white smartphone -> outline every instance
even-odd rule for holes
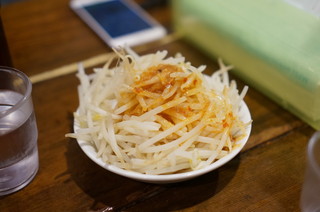
[[[125,45],[132,46],[152,41],[160,38],[166,35],[166,29],[162,26],[148,14],[137,4],[129,0],[70,0],[70,7],[80,16],[82,20],[90,26],[106,43],[112,47],[117,47]]]

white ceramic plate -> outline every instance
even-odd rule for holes
[[[248,139],[251,132],[251,123],[246,129],[246,137],[241,140],[237,142],[238,146],[229,153],[229,154],[208,166],[202,169],[187,172],[183,173],[163,175],[149,175],[135,172],[122,169],[115,166],[107,164],[97,157],[96,154],[95,148],[90,144],[85,141],[78,139],[77,140],[81,148],[88,157],[97,164],[107,170],[119,175],[136,180],[144,182],[161,184],[166,183],[171,183],[183,181],[191,179],[202,175],[212,171],[220,167],[235,157],[241,150],[245,145]],[[239,114],[242,121],[246,123],[251,120],[251,115],[249,110],[247,106],[243,100],[241,103],[240,114]],[[74,127],[75,132],[79,128],[79,124],[75,122]]]

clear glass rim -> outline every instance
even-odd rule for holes
[[[17,76],[23,80],[26,86],[26,90],[23,94],[23,98],[20,99],[14,106],[7,110],[0,112],[0,118],[4,117],[11,113],[15,111],[19,108],[27,101],[28,101],[31,95],[32,89],[32,84],[27,75],[20,71],[12,67],[0,66],[0,72],[4,71],[9,73]]]
[[[316,154],[314,150],[315,146],[317,142],[320,142],[320,131],[316,131],[318,132],[315,132],[309,141],[307,149],[307,155],[310,166],[314,171],[319,178],[320,178],[320,164],[318,164],[315,158],[315,154]],[[320,153],[320,152],[318,153],[319,155]]]

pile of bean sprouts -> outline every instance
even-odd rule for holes
[[[246,136],[246,127],[251,123],[244,123],[239,116],[240,105],[248,89],[247,85],[239,92],[235,81],[229,80],[228,71],[232,67],[224,65],[219,59],[220,68],[210,76],[204,75],[205,66],[193,67],[180,53],[173,57],[167,57],[167,51],[159,51],[155,53],[139,56],[132,50],[128,48],[115,50],[115,54],[103,67],[94,69],[93,73],[87,74],[80,64],[77,76],[80,80],[80,84],[78,88],[79,102],[79,108],[74,114],[75,122],[80,126],[76,132],[67,134],[66,136],[82,140],[93,146],[97,154],[105,163],[114,165],[120,168],[146,174],[158,175],[179,173],[203,168],[225,156],[235,147],[237,141]],[[112,63],[116,61],[116,66]]]

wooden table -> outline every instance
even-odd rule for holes
[[[81,150],[74,139],[66,138],[65,134],[72,131],[73,118],[72,114],[78,106],[78,100],[76,88],[79,83],[73,72],[75,63],[92,58],[97,63],[94,59],[111,51],[68,7],[68,0],[25,0],[3,6],[1,13],[11,54],[13,65],[34,79],[33,90],[33,97],[39,132],[38,140],[40,161],[40,169],[34,180],[29,185],[19,192],[0,198],[0,211],[126,211],[299,211],[299,201],[305,166],[305,151],[307,142],[314,131],[313,129],[251,87],[245,99],[251,111],[253,122],[252,134],[244,150],[232,161],[219,169],[196,179],[181,183],[165,185],[146,184],[121,177],[107,171],[93,163]],[[168,38],[135,48],[139,53],[143,53],[166,49],[172,54],[180,52],[195,65],[207,64],[209,73],[217,68],[216,62],[181,38],[169,36]],[[171,28],[170,6],[159,6],[148,9],[148,12],[169,29]],[[63,69],[67,74],[61,76],[47,75],[34,78],[42,73],[60,73]],[[242,85],[241,80],[236,80]]]

